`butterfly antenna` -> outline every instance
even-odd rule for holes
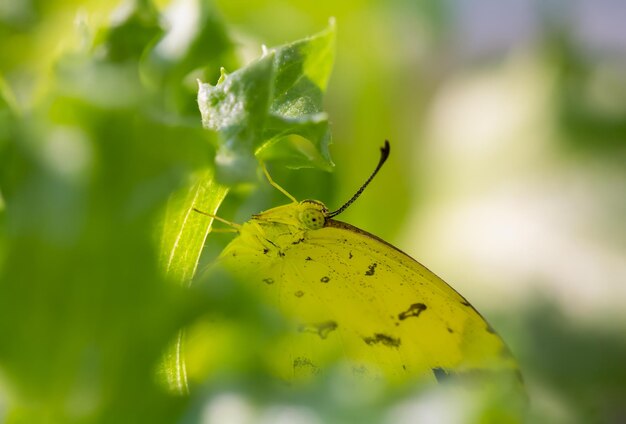
[[[380,148],[381,156],[377,166],[373,172],[370,176],[355,194],[352,198],[337,210],[328,214],[327,217],[331,218],[340,214],[346,209],[358,198],[373,179],[378,172],[389,156],[390,152],[390,145],[388,140],[385,140],[384,146]]]

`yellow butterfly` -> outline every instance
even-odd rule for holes
[[[392,245],[373,235],[349,224],[333,219],[355,201],[377,173],[389,155],[390,147],[386,140],[377,168],[353,197],[337,211],[330,212],[323,203],[313,200],[298,201],[274,182],[264,168],[269,182],[291,199],[292,203],[277,207],[258,214],[242,225],[233,224],[239,233],[221,253],[217,263],[234,274],[291,323],[291,331],[278,342],[271,353],[274,370],[279,377],[289,380],[308,378],[323,372],[340,358],[347,362],[350,374],[368,379],[382,379],[392,382],[405,382],[423,378],[434,380],[452,374],[517,371],[517,365],[503,341],[473,306],[444,281],[418,262]]]

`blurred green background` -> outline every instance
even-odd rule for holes
[[[160,232],[169,202],[211,169],[217,137],[202,127],[196,101],[197,79],[215,84],[223,65],[229,72],[259,56],[262,44],[273,46],[314,34],[326,27],[331,16],[337,21],[336,60],[324,101],[331,125],[334,173],[269,164],[274,178],[299,199],[318,198],[334,209],[350,197],[370,172],[384,138],[392,142],[392,158],[371,186],[341,219],[384,238],[419,260],[464,294],[493,324],[519,359],[529,395],[528,422],[575,423],[626,421],[626,225],[626,30],[626,5],[619,0],[535,1],[317,1],[138,1],[119,4],[94,1],[0,0],[0,422],[336,422],[360,419],[356,406],[377,397],[371,393],[340,400],[324,385],[293,395],[264,384],[263,374],[243,374],[242,380],[213,380],[185,397],[167,391],[155,371],[183,325],[192,324],[209,308],[220,308],[213,296],[173,284],[160,268]],[[364,409],[375,422],[404,423],[430,419],[439,422],[475,422],[476,407],[439,392],[407,400],[389,399]],[[219,215],[241,223],[254,212],[284,203],[286,198],[262,181],[232,188]],[[201,263],[208,262],[228,236],[211,236]],[[245,302],[240,316],[255,321]]]

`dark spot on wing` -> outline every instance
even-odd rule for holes
[[[279,249],[278,254],[280,257],[284,257],[285,255],[285,253],[280,250]]]
[[[401,339],[392,337],[388,335],[381,333],[376,333],[372,336],[363,338],[364,342],[368,345],[373,346],[371,345],[381,344],[388,347],[399,347],[401,343]]]
[[[232,256],[232,257],[236,257],[237,256],[235,251],[234,253],[233,251]]]
[[[441,368],[433,368],[432,371],[437,381],[441,383],[442,381],[446,380],[449,376],[449,374],[445,369]]]
[[[448,326],[447,331],[452,334],[453,333],[455,332],[449,327]]]
[[[398,319],[401,320],[401,321],[411,317],[419,317],[419,316],[423,311],[427,309],[427,305],[426,305],[422,303],[414,303],[405,311],[404,311],[399,314],[398,315]]]
[[[403,364],[402,367],[402,369],[406,371],[407,368],[406,365]]]
[[[295,245],[296,245],[305,241],[305,238],[302,237],[295,241],[290,244]]]
[[[329,333],[337,329],[338,325],[335,321],[327,321],[329,322],[322,323],[317,325],[318,334],[322,339],[326,339],[328,337]]]
[[[334,321],[330,320],[332,321],[327,321],[319,323],[313,324],[304,325],[300,326],[299,331],[302,332],[307,332],[311,333],[316,334],[322,339],[326,339],[330,333],[338,328],[338,324]]]
[[[294,370],[297,369],[308,368],[314,374],[318,374],[320,371],[319,367],[312,363],[312,362],[309,358],[303,357],[296,357],[293,361],[293,366]]]
[[[480,314],[468,301],[464,299],[461,303],[462,305],[471,308],[476,314],[480,315]]]
[[[370,276],[374,275],[375,271],[376,268],[378,264],[376,263],[372,263],[372,264],[368,266],[368,270],[365,273],[366,276]]]
[[[320,280],[322,283],[328,283],[330,280],[331,279],[327,276],[322,277]]]
[[[275,281],[271,278],[266,278],[262,279],[263,282],[269,285],[273,284],[274,282]]]
[[[307,261],[311,261],[313,259],[309,256],[308,256],[304,259]]]
[[[349,254],[349,259],[352,259],[353,257],[352,251],[350,251]]]
[[[269,250],[268,248],[264,248],[263,251],[264,254],[266,254],[270,251]]]
[[[353,375],[363,376],[367,374],[368,374],[368,369],[363,365],[359,365],[361,366],[354,366],[352,367],[352,371]]]
[[[299,298],[303,296],[304,294],[305,293],[301,290],[299,290],[295,292],[294,295]]]
[[[469,382],[476,383],[494,381],[494,379],[499,379],[511,377],[515,377],[523,387],[523,378],[519,370],[520,369],[490,369],[480,368],[464,369],[463,371],[447,370],[443,368],[433,368],[432,371],[438,382],[454,381],[457,382]]]

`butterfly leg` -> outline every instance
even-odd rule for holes
[[[297,199],[279,185],[272,179],[264,163],[262,161],[261,164],[264,173],[269,182],[273,187],[277,189],[287,197],[294,203],[298,203]]]
[[[240,231],[234,228],[211,228],[210,232],[213,233],[237,233]]]
[[[241,229],[241,225],[224,219],[217,216],[200,210],[194,207],[193,210],[196,212],[206,216],[210,217],[231,227],[235,232],[240,230]],[[230,232],[230,230],[229,230],[225,232]],[[217,230],[211,230],[214,231],[219,231]]]

